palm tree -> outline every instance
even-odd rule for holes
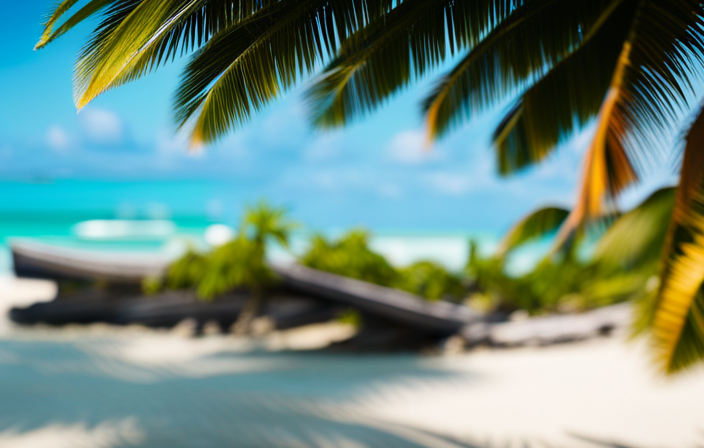
[[[276,281],[276,276],[267,263],[267,244],[273,240],[287,248],[290,232],[295,228],[295,224],[287,219],[285,208],[271,207],[266,201],[261,201],[257,204],[246,208],[242,224],[236,238],[232,241],[218,248],[210,255],[207,269],[200,282],[197,292],[202,298],[209,299],[238,287],[246,287],[251,295],[234,325],[234,333],[242,335],[249,332],[251,323],[265,302],[267,289]]]
[[[175,110],[177,124],[189,132],[193,146],[205,144],[242,125],[253,114],[305,76],[326,65],[308,91],[313,123],[322,128],[342,125],[382,105],[397,92],[425,76],[454,55],[462,56],[451,70],[441,77],[423,104],[430,139],[436,139],[484,109],[505,102],[512,103],[494,134],[499,171],[507,175],[546,159],[558,145],[576,131],[595,120],[595,132],[586,154],[576,205],[560,227],[558,246],[575,240],[589,225],[614,212],[617,195],[642,177],[645,166],[663,154],[671,153],[670,136],[696,97],[693,85],[702,70],[704,48],[702,5],[698,0],[135,0],[90,0],[60,25],[59,21],[78,0],[63,0],[48,18],[38,49],[96,13],[103,18],[79,56],[76,68],[75,101],[80,109],[102,92],[144,75],[177,55],[193,52],[176,93]],[[663,370],[672,371],[704,357],[704,322],[699,292],[704,275],[701,202],[702,192],[699,152],[701,120],[697,120],[689,135],[682,166],[681,186],[664,257],[662,283],[652,320]]]

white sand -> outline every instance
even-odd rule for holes
[[[629,344],[619,337],[551,347],[483,351],[443,357],[403,356],[364,356],[270,352],[288,347],[313,346],[316,340],[345,336],[345,327],[322,326],[277,334],[264,340],[249,342],[222,336],[188,339],[171,332],[156,332],[135,328],[119,330],[105,326],[75,327],[71,329],[16,329],[6,322],[0,324],[0,447],[125,447],[250,446],[433,447],[544,446],[567,447],[694,447],[704,445],[704,375],[700,372],[665,380],[652,372],[643,343]],[[51,298],[52,284],[4,279],[0,283],[0,309],[5,310],[13,303]]]

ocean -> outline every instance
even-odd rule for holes
[[[236,228],[241,213],[248,201],[248,195],[231,182],[215,181],[106,181],[72,180],[46,181],[37,180],[30,182],[0,182],[0,273],[9,274],[12,268],[8,244],[14,239],[32,239],[58,245],[100,250],[135,251],[163,251],[176,255],[190,245],[202,248],[207,247],[204,237],[206,230],[216,223]],[[491,252],[499,240],[500,233],[474,229],[430,229],[414,227],[412,222],[390,228],[370,227],[373,248],[386,256],[393,264],[402,265],[422,259],[437,261],[454,271],[461,271],[467,260],[470,240],[476,240],[484,252]],[[332,225],[311,227],[309,222],[316,224],[316,216],[299,216],[293,207],[291,217],[304,225],[293,236],[290,252],[273,246],[270,255],[277,260],[291,259],[305,250],[307,239],[314,230],[333,237],[353,227],[359,227],[358,223],[336,222]],[[539,245],[519,254],[511,262],[515,271],[525,270],[542,250]],[[126,223],[133,227],[117,233],[113,229],[102,229],[100,222]]]

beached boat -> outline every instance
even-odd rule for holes
[[[227,322],[235,319],[247,295],[235,296],[207,304],[198,301],[191,292],[187,300],[183,294],[172,293],[153,298],[135,297],[136,286],[146,277],[163,275],[170,260],[162,255],[133,254],[101,252],[59,247],[31,241],[15,241],[11,245],[15,271],[18,276],[58,280],[102,282],[131,286],[131,292],[106,293],[108,297],[104,299],[59,297],[49,304],[36,304],[29,308],[12,310],[11,316],[15,321],[24,323],[37,322],[56,323],[102,321],[114,323],[140,323],[157,326],[169,326],[185,318],[193,318],[201,322],[228,315]],[[296,323],[304,324],[331,318],[334,313],[346,308],[357,309],[379,328],[405,329],[399,333],[419,333],[425,337],[440,338],[456,333],[468,324],[481,318],[466,308],[445,302],[430,302],[409,293],[339,276],[293,264],[271,266],[281,279],[273,295],[283,297],[272,303],[274,308],[264,311],[274,317],[277,327],[292,326]],[[152,320],[146,317],[150,312],[161,316]],[[288,311],[275,310],[277,306]]]

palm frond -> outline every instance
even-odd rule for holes
[[[613,78],[613,72],[618,62],[622,45],[627,37],[629,28],[623,25],[632,22],[637,4],[635,0],[627,0],[604,12],[598,23],[593,26],[578,48],[559,62],[546,74],[522,94],[500,123],[494,133],[493,139],[496,147],[499,172],[504,175],[508,175],[542,160],[560,143],[573,134],[573,130],[580,128],[589,122],[598,113]]]
[[[77,65],[75,78],[76,102],[79,109],[106,90],[124,81],[126,72],[128,72],[143,59],[136,56],[143,52],[146,46],[152,45],[158,48],[164,33],[168,33],[184,18],[195,12],[202,3],[198,0],[143,0],[137,4],[112,27],[109,33],[99,33],[95,35],[101,40],[94,39],[88,50],[83,53]]]
[[[346,40],[342,45],[335,60],[328,65],[322,75],[308,91],[314,124],[324,128],[344,125],[356,118],[376,108],[401,88],[420,78],[446,58],[448,51],[453,54],[459,49],[477,43],[489,28],[500,22],[514,7],[516,0],[459,2],[452,0],[405,0],[387,15],[372,22]]]
[[[528,1],[518,7],[463,58],[450,73],[443,77],[425,101],[423,106],[426,113],[429,136],[435,138],[445,133],[454,126],[469,118],[473,113],[494,104],[513,93],[532,79],[540,76],[580,45],[584,37],[598,28],[614,9],[609,4],[620,4],[620,0],[604,0],[584,2],[576,2],[569,0],[549,0],[544,2]]]
[[[504,256],[513,249],[529,241],[543,237],[559,228],[569,214],[569,211],[561,208],[553,207],[547,207],[536,210],[522,219],[509,230],[502,240],[496,252],[496,257],[500,258]]]
[[[701,288],[704,281],[704,190],[700,187],[690,202],[687,211],[679,216],[679,221],[673,228],[674,235],[661,279],[661,285],[658,292],[657,305],[653,321],[653,334],[658,362],[666,372],[672,373],[704,359],[704,308],[702,301]]]
[[[652,323],[653,333],[660,362],[666,372],[674,372],[704,358],[704,331],[702,285],[704,278],[704,171],[704,111],[700,110],[698,115],[687,132],[679,184],[676,195],[674,208],[663,253],[663,269],[661,275],[661,284],[655,301],[650,306],[642,308],[644,315],[642,319]]]
[[[657,262],[660,257],[667,233],[675,202],[676,189],[671,187],[657,190],[636,207],[618,218],[609,228],[599,240],[595,248],[592,258],[596,263],[616,266],[622,269],[630,270],[637,266],[651,265]]]
[[[570,245],[577,236],[584,233],[588,225],[597,222],[610,212],[605,210],[605,205],[614,206],[614,199],[618,193],[638,179],[636,172],[633,167],[623,146],[619,144],[618,135],[623,130],[607,125],[614,120],[612,114],[617,105],[620,91],[616,88],[612,87],[603,104],[599,116],[597,130],[592,142],[585,156],[584,169],[575,206],[562,226],[555,241],[554,250]],[[621,67],[628,63],[629,44],[625,43],[619,61]],[[618,81],[620,72],[617,68],[614,78]]]
[[[106,90],[137,79],[169,60],[200,47],[214,34],[236,22],[250,16],[255,12],[271,4],[276,0],[248,0],[236,2],[229,0],[171,0],[167,1],[143,0],[140,4],[119,20],[119,24],[111,28],[109,33],[96,33],[90,45],[80,58],[77,70],[77,103],[80,108]]]
[[[66,0],[56,6],[53,12],[44,24],[44,30],[40,39],[34,48],[36,50],[41,49],[49,43],[64,34],[83,21],[92,16],[116,1],[117,0],[92,0],[69,18],[55,31],[54,28],[60,18],[70,10],[79,0]]]
[[[609,204],[625,188],[639,179],[632,160],[641,165],[656,152],[660,141],[666,141],[665,130],[676,122],[678,111],[687,106],[687,95],[693,93],[690,77],[695,76],[694,68],[701,67],[701,55],[704,50],[704,37],[700,32],[703,24],[702,6],[698,1],[689,0],[678,2],[665,2],[643,1],[639,3],[612,77],[608,93],[600,109],[595,135],[589,149],[577,204],[560,232],[558,244],[565,242],[575,231],[601,216],[604,204]]]
[[[247,120],[253,111],[258,110],[297,81],[298,77],[312,70],[322,57],[335,51],[337,42],[342,41],[351,33],[368,22],[370,16],[384,10],[390,0],[368,0],[362,3],[351,0],[283,0],[216,34],[194,57],[187,67],[178,90],[176,100],[176,115],[179,126],[192,125],[192,142],[194,146],[213,141],[232,127]]]

